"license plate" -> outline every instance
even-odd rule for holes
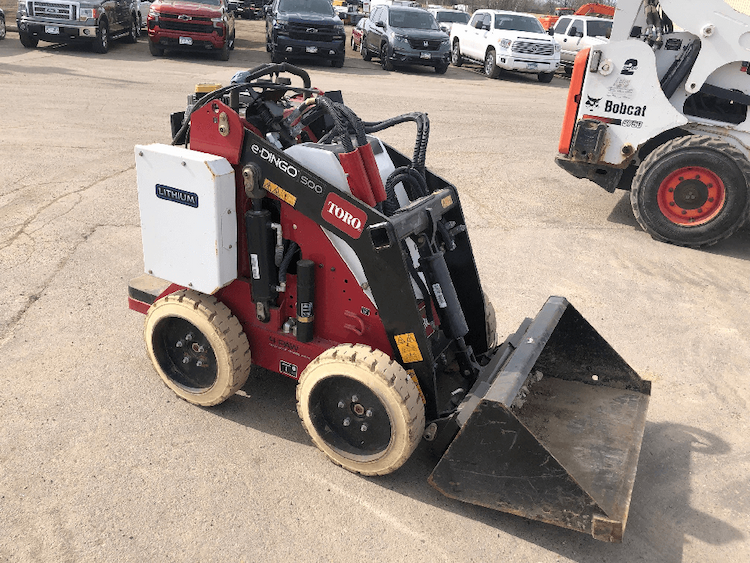
[[[538,68],[538,64],[536,63],[527,63],[527,69],[532,70],[534,70]]]
[[[45,33],[48,34],[59,34],[59,27],[57,26],[45,26]]]
[[[423,52],[420,54],[420,58],[425,59],[431,59],[431,53],[427,52]]]
[[[316,46],[307,46],[306,48],[306,52],[309,53],[317,53],[318,51],[318,47]]]
[[[182,45],[192,45],[194,40],[190,37],[179,37],[179,44]]]

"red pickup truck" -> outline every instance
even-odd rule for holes
[[[228,9],[226,0],[155,0],[151,5],[147,20],[150,53],[155,56],[162,56],[167,49],[214,51],[220,60],[227,61],[235,41],[235,25],[233,12]]]

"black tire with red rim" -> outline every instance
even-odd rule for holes
[[[641,164],[633,180],[630,197],[635,218],[644,230],[657,240],[682,246],[695,247],[709,246],[729,236],[739,229],[747,219],[750,200],[747,180],[750,176],[750,163],[745,155],[732,145],[711,137],[692,135],[671,140],[652,152]]]

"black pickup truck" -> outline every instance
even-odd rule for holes
[[[89,42],[96,53],[107,53],[111,40],[123,37],[130,43],[135,43],[139,34],[136,4],[135,0],[53,0],[47,1],[19,0],[16,18],[20,41],[24,47],[35,48],[40,40],[57,43]]]
[[[230,11],[234,12],[235,16],[244,19],[260,19],[263,15],[263,0],[228,0],[228,6]]]
[[[282,62],[286,59],[320,59],[329,60],[334,67],[342,67],[345,59],[346,35],[343,23],[334,10],[329,0],[274,0],[267,10],[266,19],[266,49],[271,54],[272,62]]]

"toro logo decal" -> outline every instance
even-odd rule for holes
[[[324,205],[321,215],[324,220],[339,229],[353,238],[358,239],[361,235],[367,220],[367,214],[362,210],[357,208],[342,198],[333,193],[329,193]]]

